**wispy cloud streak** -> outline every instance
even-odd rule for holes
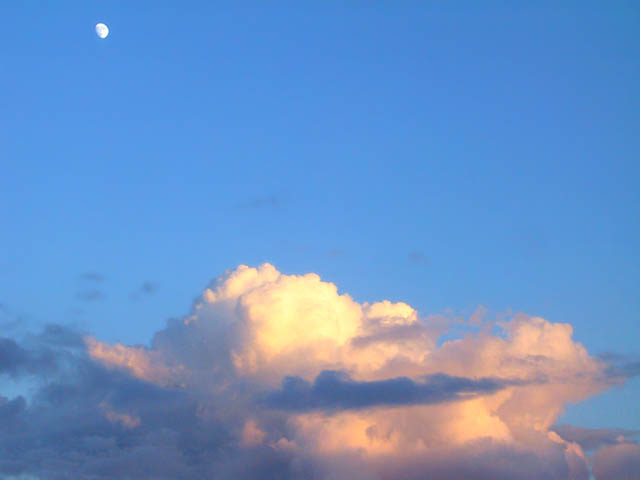
[[[406,377],[402,377],[379,381],[363,382],[356,382],[342,372],[325,371],[318,375],[312,384],[299,377],[287,377],[283,382],[281,390],[270,394],[266,402],[270,407],[295,411],[357,409],[369,408],[377,406],[390,406],[430,404],[467,399],[487,393],[493,393],[505,387],[508,383],[500,380],[488,379],[477,380],[446,375],[431,375],[419,382]]]

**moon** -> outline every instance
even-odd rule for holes
[[[109,34],[109,28],[103,23],[97,23],[95,27],[95,31],[98,37],[102,38],[100,39],[105,39]]]

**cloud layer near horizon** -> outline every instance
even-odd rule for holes
[[[39,386],[31,399],[0,397],[0,473],[7,475],[33,475],[39,478],[99,478],[161,478],[396,479],[588,479],[588,461],[582,449],[601,448],[595,455],[594,472],[599,480],[622,474],[616,458],[632,468],[637,464],[637,446],[627,432],[613,438],[607,433],[552,426],[567,404],[581,401],[622,380],[611,376],[606,362],[590,356],[583,346],[572,340],[572,327],[521,314],[500,324],[501,334],[486,325],[479,333],[438,344],[438,338],[447,331],[447,320],[439,315],[422,318],[410,305],[386,301],[360,304],[314,274],[285,276],[268,263],[257,268],[242,266],[219,277],[196,299],[191,313],[156,333],[150,347],[112,345],[61,327],[52,327],[20,344],[8,339],[0,340],[0,373],[16,378],[30,376]]]

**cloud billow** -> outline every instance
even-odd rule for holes
[[[625,431],[588,432],[553,425],[566,404],[581,401],[621,381],[626,369],[610,375],[611,363],[591,356],[572,336],[571,326],[521,314],[502,324],[502,336],[486,330],[441,343],[439,337],[447,332],[447,320],[439,316],[420,317],[410,305],[400,302],[359,303],[316,275],[285,275],[267,263],[257,268],[241,266],[215,279],[184,317],[172,320],[154,336],[149,346],[109,344],[70,327],[51,325],[21,341],[9,338],[0,339],[0,376],[19,385],[25,379],[33,386],[29,394],[0,395],[0,478],[83,479],[139,478],[328,480],[338,478],[366,480],[423,479],[588,480],[588,449],[594,449],[594,470],[597,480],[608,480],[634,467],[640,457],[632,433]]]

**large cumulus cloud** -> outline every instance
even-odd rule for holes
[[[32,475],[38,478],[184,478],[373,479],[588,479],[587,462],[578,430],[552,428],[565,405],[584,399],[623,379],[604,360],[595,358],[572,339],[572,327],[521,314],[499,325],[501,333],[487,327],[474,334],[439,344],[438,339],[447,329],[447,320],[439,316],[420,317],[410,305],[386,301],[360,304],[314,274],[286,276],[267,263],[257,268],[242,266],[219,277],[195,300],[192,312],[156,333],[149,347],[116,345],[57,326],[21,343],[7,339],[0,340],[0,374],[38,385],[31,397],[0,397],[0,473],[6,476]],[[595,472],[598,478],[612,478],[610,458],[622,458],[632,466],[637,452],[618,443],[603,441],[604,448],[596,456]],[[626,435],[624,445],[636,445]]]

